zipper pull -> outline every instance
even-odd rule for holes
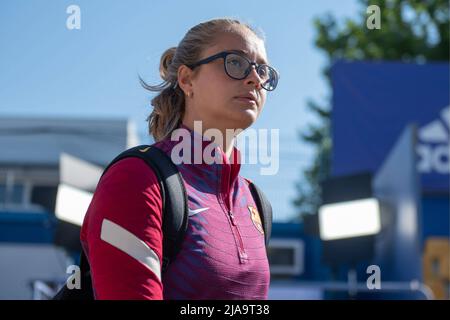
[[[233,213],[230,211],[229,210],[229,215],[232,223],[234,227],[235,225],[236,227],[236,224]]]
[[[239,259],[241,264],[245,264],[248,258],[248,256],[246,252],[239,250]]]

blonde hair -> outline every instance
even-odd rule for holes
[[[177,78],[178,68],[182,65],[189,65],[198,61],[203,51],[209,46],[213,45],[219,33],[230,32],[238,32],[240,26],[249,30],[260,39],[264,41],[264,36],[261,31],[258,32],[245,23],[235,19],[225,18],[220,19],[215,19],[200,23],[189,30],[180,42],[177,47],[172,47],[166,50],[161,56],[159,70],[163,82],[158,85],[153,86],[149,85],[139,77],[142,86],[149,91],[159,92],[151,101],[153,109],[147,118],[149,131],[156,141],[162,140],[171,134],[179,125],[182,120],[185,109],[185,98],[184,93],[177,84]]]

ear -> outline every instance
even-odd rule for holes
[[[190,92],[192,92],[192,87],[193,87],[192,83],[193,73],[195,72],[185,65],[181,65],[178,69],[177,78],[178,76],[178,85],[186,95]]]

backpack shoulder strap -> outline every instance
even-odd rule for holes
[[[165,152],[155,146],[145,145],[141,145],[129,149],[118,155],[108,166],[104,171],[103,174],[116,162],[128,157],[135,157],[143,159],[154,171],[160,183],[163,206],[163,256],[162,273],[165,272],[169,264],[175,257],[181,248],[182,242],[187,229],[188,219],[188,213],[187,196],[184,184],[181,175],[176,166]]]
[[[161,190],[164,190],[163,207],[163,257],[162,274],[166,271],[169,264],[180,251],[188,225],[188,206],[187,193],[181,175],[176,166],[169,157],[163,151],[156,147],[151,146],[148,150],[144,152],[140,150],[149,161],[153,160],[152,167],[160,175],[159,179],[163,185]]]
[[[271,234],[273,216],[272,218],[272,207],[268,199],[262,191],[261,189],[256,186],[253,182],[248,179],[246,179],[249,183],[249,187],[252,195],[255,202],[262,221],[264,230],[266,247],[268,246]]]

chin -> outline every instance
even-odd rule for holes
[[[235,118],[234,116],[235,121],[234,122],[234,127],[237,128],[245,129],[249,127],[255,122],[257,118],[257,114],[256,110],[252,109],[245,109],[240,112]]]

